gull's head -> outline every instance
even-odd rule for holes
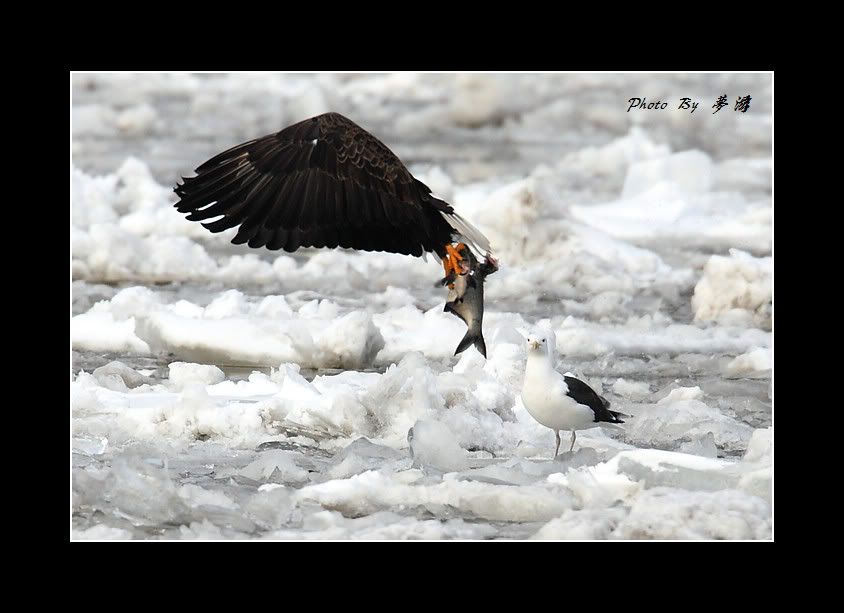
[[[540,334],[532,334],[527,336],[528,352],[536,352],[547,353],[548,339],[546,335]]]

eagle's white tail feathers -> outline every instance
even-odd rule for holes
[[[483,258],[487,253],[491,253],[492,249],[488,238],[483,235],[480,231],[455,212],[449,213],[442,212],[442,215],[449,225],[457,231],[462,236],[469,247],[474,251],[479,258]]]

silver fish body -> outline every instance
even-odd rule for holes
[[[468,330],[455,351],[455,356],[474,344],[481,354],[486,358],[486,347],[482,331],[484,310],[483,289],[486,276],[498,270],[497,262],[488,255],[480,265],[469,249],[464,249],[463,273],[450,278],[443,279],[443,284],[451,283],[444,311],[452,313],[460,318],[466,323]]]

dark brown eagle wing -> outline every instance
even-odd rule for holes
[[[328,113],[299,122],[276,133],[238,145],[210,159],[196,169],[197,177],[187,178],[174,190],[181,200],[174,206],[190,220],[204,220],[223,215],[220,219],[202,224],[214,233],[240,225],[232,243],[292,251],[304,246],[349,248],[420,255],[425,251],[437,251],[450,240],[452,229],[439,212],[452,213],[453,207],[431,195],[429,188],[413,177],[398,157],[377,138],[347,118],[337,113]]]

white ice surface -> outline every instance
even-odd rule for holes
[[[71,381],[74,539],[452,539],[523,538],[556,539],[771,539],[773,451],[769,392],[772,361],[772,308],[770,106],[765,75],[402,75],[74,75],[71,233],[74,367]],[[292,254],[232,246],[233,229],[214,235],[174,210],[173,183],[215,152],[329,109],[359,118],[399,153],[418,177],[490,238],[502,267],[485,286],[487,360],[473,348],[453,356],[466,325],[444,310],[440,263],[391,254],[306,250]],[[531,419],[519,400],[525,359],[523,332],[541,322],[555,334],[558,367],[585,380],[628,416],[622,429],[595,428],[579,432],[574,452],[552,460],[554,434]],[[676,89],[704,99],[717,90],[749,90],[756,106],[746,114],[625,113],[618,105],[634,91],[662,91],[667,77]]]
[[[536,523],[536,538],[764,538],[771,525],[765,516],[770,500],[770,439],[699,401],[700,391],[682,387],[628,419],[627,432],[606,431],[645,448],[635,449],[597,428],[580,432],[576,451],[549,462],[554,436],[525,415],[505,378],[489,388],[495,368],[431,371],[420,354],[412,354],[384,374],[348,372],[307,381],[298,374],[298,366],[286,365],[269,376],[254,372],[247,381],[211,383],[214,371],[200,365],[180,364],[172,371],[193,376],[118,392],[104,387],[91,375],[80,373],[72,384],[75,427],[81,432],[108,434],[111,453],[135,441],[179,455],[199,445],[214,445],[249,460],[240,467],[223,465],[212,468],[216,479],[246,479],[264,495],[277,491],[263,485],[278,484],[295,488],[289,495],[290,509],[307,514],[311,504],[334,512],[321,538],[347,534],[346,518],[412,509],[437,515],[444,508],[456,509],[460,516],[490,522]],[[254,520],[252,507],[243,500],[204,486],[177,486],[159,469],[153,481],[137,481],[132,496],[150,496],[161,486],[174,494],[151,510],[145,505],[120,513],[164,515],[176,512],[164,502],[181,499],[181,512],[200,524],[213,507]],[[652,449],[701,432],[713,432],[720,447],[749,449],[743,461]],[[292,449],[249,452],[263,443],[290,440],[338,454],[330,461]],[[667,506],[664,526],[643,528],[645,511],[664,500]],[[719,527],[711,511],[721,502],[728,505],[733,520]],[[285,518],[271,521],[278,538],[293,538]],[[74,445],[78,453],[103,454],[102,447],[81,440]],[[699,523],[685,525],[681,517],[691,509],[702,515]],[[515,402],[516,408],[503,418],[490,409],[496,404],[504,408]],[[395,538],[412,538],[418,527],[408,530]],[[462,533],[477,538],[486,534],[481,530]],[[650,495],[650,488],[664,488],[665,492]],[[206,531],[193,537],[211,538]]]

